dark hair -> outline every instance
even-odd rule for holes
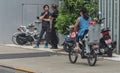
[[[48,9],[49,7],[46,3],[43,7],[44,10],[47,5]]]
[[[89,18],[88,12],[86,8],[83,8],[79,11],[83,13],[83,18],[86,20],[90,19]]]
[[[52,4],[51,6],[53,9],[57,9],[57,5],[56,4]]]

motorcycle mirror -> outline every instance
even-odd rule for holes
[[[104,24],[101,24],[102,27],[104,27]]]
[[[39,19],[39,16],[35,17],[38,19]]]
[[[102,14],[100,10],[98,13],[100,16]]]

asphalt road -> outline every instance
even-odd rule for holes
[[[21,48],[9,47],[0,46],[0,65],[5,65],[5,66],[24,68],[35,71],[35,73],[120,73],[120,62],[118,61],[107,60],[105,59],[97,61],[96,65],[92,67],[89,66],[86,59],[81,59],[80,56],[75,64],[72,64],[70,63],[67,55],[55,53],[43,51],[31,49],[25,49]],[[19,73],[19,72],[14,72],[12,69],[12,71],[9,69],[4,68],[0,68],[1,73]],[[20,73],[23,73],[21,71]]]

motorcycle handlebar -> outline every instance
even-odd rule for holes
[[[103,18],[99,20],[104,20],[106,18]]]
[[[39,16],[35,17],[38,19],[39,19]]]
[[[105,18],[102,18],[98,20],[98,24],[101,24],[102,22]]]

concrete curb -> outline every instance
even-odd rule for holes
[[[47,48],[43,48],[43,45],[40,46],[40,48],[33,48],[33,46],[31,46],[27,45],[29,46],[22,45],[24,46],[20,45],[8,44],[0,44],[0,46],[5,46],[10,47],[19,48],[31,50],[37,50],[50,52],[56,53],[67,54],[62,47],[63,46],[59,46],[59,49],[53,49]]]

